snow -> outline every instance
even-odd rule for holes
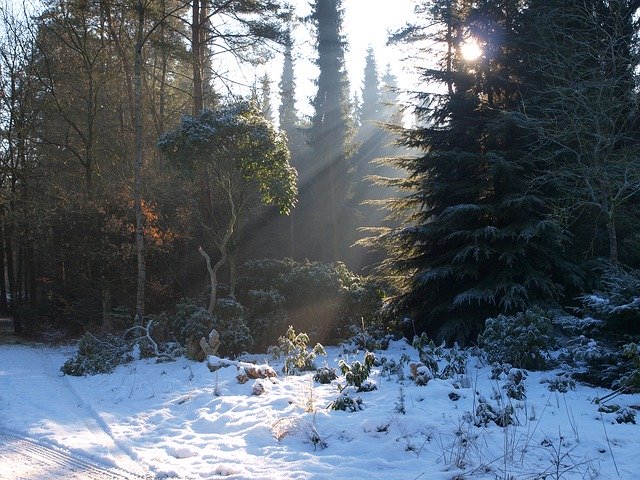
[[[137,360],[109,374],[86,377],[61,376],[59,368],[75,349],[0,345],[0,431],[19,433],[38,442],[140,475],[147,473],[151,478],[210,479],[386,479],[523,478],[638,478],[639,425],[616,422],[617,413],[599,413],[594,400],[612,392],[580,385],[566,393],[549,392],[548,383],[560,372],[529,372],[525,380],[526,398],[520,402],[505,397],[506,378],[491,381],[491,368],[475,357],[469,358],[468,379],[431,379],[426,386],[417,386],[409,377],[409,365],[404,364],[403,378],[374,366],[371,378],[379,389],[355,394],[362,399],[364,410],[353,412],[332,411],[326,408],[339,394],[337,385],[344,382],[344,376],[325,386],[314,382],[312,373],[286,377],[281,374],[282,363],[274,363],[266,356],[243,357],[240,361],[271,365],[279,376],[239,384],[236,378],[241,363],[210,358],[208,363],[226,365],[212,373],[206,364],[182,359],[169,363],[157,363],[152,359]],[[476,427],[471,418],[482,396],[492,405],[512,405],[519,425]],[[364,354],[330,346],[327,357],[319,357],[315,363],[337,367],[339,361],[363,360]],[[402,353],[417,361],[417,351],[404,342],[392,342],[389,349],[375,354],[399,362]],[[607,403],[627,408],[640,404],[640,395],[620,395]],[[0,447],[0,478],[7,478],[16,457],[4,458]],[[34,471],[24,479],[53,478]],[[262,394],[254,395],[256,381],[265,388]]]

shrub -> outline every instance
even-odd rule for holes
[[[440,346],[436,346],[434,342],[428,337],[426,333],[423,333],[419,336],[415,336],[411,345],[418,350],[419,358],[421,363],[430,370],[432,378],[435,378],[439,372],[439,368],[438,361],[443,358],[444,344]]]
[[[350,390],[344,389],[338,396],[335,400],[331,402],[327,408],[333,410],[347,411],[354,412],[359,411],[364,409],[363,402],[360,397],[352,397]]]
[[[365,388],[365,383],[370,375],[375,359],[374,353],[366,352],[363,362],[355,361],[350,365],[343,360],[339,360],[339,368],[345,377],[345,381],[348,386],[354,386],[358,392],[365,391],[370,391],[376,388],[369,383]]]
[[[343,263],[329,264],[308,261],[300,262],[289,259],[279,260],[265,259],[246,262],[243,267],[243,274],[238,283],[239,299],[250,304],[251,291],[262,291],[281,296],[285,301],[279,306],[286,314],[288,320],[294,328],[307,332],[314,338],[335,340],[348,337],[348,326],[363,323],[371,327],[371,333],[384,336],[387,331],[388,318],[382,313],[382,308],[384,293],[379,284],[350,272]]]
[[[216,329],[220,336],[220,350],[223,355],[231,356],[235,356],[250,349],[253,343],[253,339],[249,330],[246,319],[245,308],[232,297],[217,299],[216,305],[212,319],[212,328]]]
[[[499,315],[498,317],[487,319],[484,333],[479,338],[479,342],[486,352],[490,362],[507,362],[515,367],[533,370],[542,370],[548,368],[549,364],[548,351],[556,346],[552,323],[549,317],[537,309],[518,313],[514,316]]]
[[[254,347],[262,351],[277,340],[277,332],[281,331],[288,321],[287,315],[284,309],[285,301],[285,297],[273,287],[267,290],[257,289],[252,289],[248,291],[246,295],[247,307],[247,322],[256,341]]]
[[[584,295],[580,297],[583,303],[585,313],[592,313],[602,318],[610,329],[629,334],[640,334],[640,270],[626,270],[620,267],[608,267],[604,272],[601,279],[602,289],[591,294]]]
[[[303,333],[297,334],[292,326],[289,326],[286,334],[278,338],[278,346],[273,346],[268,349],[275,360],[284,357],[285,363],[283,369],[283,373],[287,375],[316,369],[313,360],[319,355],[326,355],[324,348],[321,344],[317,343],[312,350],[308,349],[309,338],[307,334]]]
[[[336,370],[327,366],[323,366],[318,369],[315,373],[313,379],[317,382],[323,384],[330,384],[333,380],[337,379],[337,374]]]
[[[97,337],[87,332],[79,341],[77,353],[63,364],[61,371],[65,374],[75,376],[92,375],[102,373],[110,373],[118,366],[132,360],[131,353],[132,346],[121,338],[116,336],[107,336]]]

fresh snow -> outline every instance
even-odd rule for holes
[[[325,407],[339,395],[337,385],[345,380],[342,376],[328,386],[313,382],[313,373],[286,377],[280,374],[282,363],[272,361],[266,356],[243,356],[242,362],[269,363],[279,374],[278,378],[254,380],[239,385],[237,362],[211,373],[206,364],[182,359],[169,363],[157,363],[152,359],[138,360],[120,367],[111,374],[82,377],[61,376],[59,368],[75,349],[5,345],[0,347],[0,480],[68,478],[26,462],[22,456],[10,454],[11,438],[23,438],[30,445],[74,459],[85,459],[103,469],[114,468],[130,477],[197,479],[224,478],[235,479],[411,479],[502,478],[529,479],[639,478],[640,426],[616,422],[616,413],[600,414],[594,400],[612,392],[580,385],[566,393],[549,392],[547,382],[558,372],[528,372],[525,401],[508,400],[502,387],[506,380],[490,380],[490,368],[474,356],[469,356],[468,381],[433,379],[425,386],[416,386],[409,377],[409,365],[404,366],[404,380],[375,366],[371,377],[379,390],[359,394],[365,409],[355,412],[330,411]],[[492,404],[513,405],[520,425],[501,428],[494,424],[479,428],[467,420],[482,396]],[[333,347],[315,363],[337,367],[338,360],[363,360],[364,353]],[[404,354],[417,362],[418,352],[404,342],[393,342],[387,351],[376,352],[376,357],[398,360]],[[640,395],[620,395],[607,403],[639,408]],[[261,396],[253,395],[257,383],[265,389]],[[402,392],[406,414],[399,413]],[[84,478],[127,478],[122,476],[104,477],[88,475]]]

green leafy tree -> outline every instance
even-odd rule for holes
[[[164,135],[159,142],[160,151],[175,165],[180,167],[189,179],[199,185],[200,192],[197,206],[209,239],[218,249],[218,260],[213,266],[207,253],[201,246],[200,251],[206,260],[211,282],[211,296],[208,310],[212,314],[215,305],[218,285],[217,271],[227,262],[230,245],[236,234],[256,212],[260,205],[275,205],[281,213],[288,214],[295,203],[297,193],[296,172],[289,164],[290,157],[285,137],[264,118],[255,104],[240,102],[214,111],[206,110],[196,117],[185,117],[175,130]]]

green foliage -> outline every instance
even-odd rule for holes
[[[364,409],[363,402],[360,397],[352,397],[349,391],[343,390],[334,401],[331,402],[327,408],[331,410],[336,410],[354,412],[360,411]]]
[[[314,374],[313,380],[317,382],[323,384],[330,384],[333,380],[337,379],[337,375],[336,370],[327,366],[323,366],[318,368]]]
[[[487,319],[484,333],[479,338],[479,344],[486,352],[490,362],[507,362],[517,368],[522,368],[532,370],[542,370],[548,368],[549,364],[548,351],[556,346],[556,340],[554,334],[554,328],[550,318],[540,310],[529,310],[519,313],[514,316],[499,315],[498,317]]]
[[[620,267],[609,267],[604,272],[601,279],[602,289],[591,294],[580,296],[584,306],[584,312],[605,320],[605,327],[614,331],[629,334],[640,334],[640,270],[626,270]]]
[[[243,267],[243,274],[238,281],[238,296],[242,302],[251,305],[256,301],[257,294],[251,292],[268,292],[259,295],[261,304],[271,306],[267,309],[274,313],[273,321],[278,320],[278,315],[285,316],[295,329],[307,332],[314,338],[325,340],[332,340],[346,336],[350,325],[368,325],[382,337],[392,331],[391,323],[382,311],[384,293],[381,287],[375,282],[352,273],[342,263],[330,264],[306,261],[265,259],[247,261]],[[273,344],[276,339],[275,335],[278,330],[264,331]]]
[[[203,302],[196,299],[184,298],[177,304],[174,313],[164,312],[156,316],[149,316],[149,320],[155,320],[158,326],[156,330],[162,335],[163,339],[170,341],[178,341],[181,345],[186,346],[189,339],[207,337],[212,327],[213,322],[213,318],[202,305]]]
[[[277,206],[282,213],[288,213],[295,203],[297,195],[296,172],[289,164],[290,157],[284,136],[276,130],[272,123],[264,118],[255,104],[248,102],[238,102],[217,110],[206,110],[196,117],[184,116],[177,129],[162,136],[158,143],[159,149],[174,164],[183,167],[187,174],[194,175],[204,168],[213,170],[218,178],[227,178],[226,182],[237,182],[255,186],[260,195],[263,204]]]
[[[234,356],[247,351],[253,346],[253,338],[246,321],[246,309],[232,297],[217,299],[216,305],[212,319],[212,327],[216,329],[220,335],[220,350],[221,354],[229,356]]]
[[[420,362],[429,369],[432,378],[436,377],[439,372],[439,366],[438,361],[443,357],[444,349],[444,345],[438,346],[423,332],[420,336],[415,336],[411,345],[418,350]]]
[[[623,345],[622,352],[623,357],[627,359],[628,369],[628,373],[626,373],[620,378],[619,385],[626,388],[636,391],[640,390],[640,346],[634,343]]]
[[[80,340],[78,346],[78,350],[75,355],[64,363],[60,370],[65,374],[75,376],[92,375],[102,373],[111,373],[116,367],[132,360],[131,354],[132,345],[117,336],[109,336],[97,337],[87,332]]]
[[[284,336],[279,337],[277,346],[270,347],[269,351],[275,360],[284,357],[284,362],[283,373],[289,375],[305,371],[315,370],[314,359],[319,355],[326,355],[324,348],[321,344],[317,343],[312,350],[308,349],[309,338],[307,334],[303,333],[296,334],[294,327],[290,326]]]
[[[349,386],[354,386],[359,392],[363,391],[363,387],[371,372],[371,369],[375,360],[375,355],[371,352],[366,352],[364,358],[363,362],[355,361],[350,365],[341,359],[338,364],[341,371],[345,377],[346,385]],[[368,392],[370,388],[366,388]]]
[[[463,375],[467,373],[467,365],[468,357],[466,352],[459,347],[457,343],[454,343],[453,347],[444,353],[444,358],[447,362],[440,377],[443,378],[452,378],[458,375]]]

